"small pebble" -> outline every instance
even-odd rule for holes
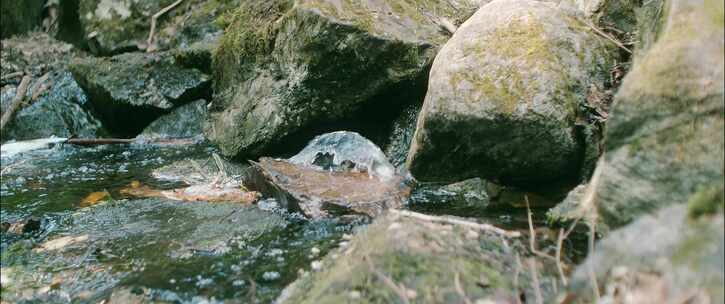
[[[313,247],[312,249],[311,247],[311,252],[313,255],[317,255],[321,252],[319,248],[315,247]]]

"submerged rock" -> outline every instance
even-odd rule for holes
[[[421,95],[429,66],[438,49],[448,38],[451,31],[475,10],[478,1],[437,0],[433,1],[334,1],[330,0],[296,1],[287,0],[263,1],[243,2],[225,33],[214,59],[215,94],[206,131],[207,137],[221,148],[222,153],[228,156],[253,157],[280,151],[302,135],[326,132],[332,129],[348,128],[353,122],[390,123],[406,104],[412,102],[411,97],[399,96],[401,91],[412,96]]]
[[[355,132],[338,131],[317,136],[301,152],[287,160],[274,159],[264,157],[252,163],[255,175],[248,179],[248,184],[252,188],[274,198],[285,207],[294,211],[301,211],[306,217],[317,218],[354,213],[375,217],[387,209],[401,207],[410,194],[410,187],[406,185],[407,177],[396,174],[395,168],[388,161],[379,147]]]
[[[113,291],[133,286],[154,287],[160,290],[178,290],[178,285],[197,295],[203,295],[209,290],[186,285],[183,279],[204,275],[216,278],[218,272],[228,272],[229,268],[212,270],[214,263],[209,262],[210,257],[226,257],[238,260],[252,258],[256,249],[247,249],[246,244],[285,226],[289,223],[278,215],[252,207],[236,204],[181,203],[155,199],[109,202],[81,210],[59,223],[62,229],[52,235],[42,243],[35,245],[29,242],[17,242],[2,252],[3,300],[11,302],[35,301],[40,302],[66,302],[71,301],[98,302],[110,296]],[[179,285],[168,283],[169,279],[177,279]],[[229,253],[233,250],[242,250],[236,253]],[[184,295],[180,292],[176,299]]]
[[[206,100],[197,100],[174,109],[171,113],[163,115],[154,121],[147,127],[143,131],[139,136],[145,138],[182,138],[199,137],[203,136],[203,123],[206,118],[207,113]]]
[[[610,67],[616,57],[609,42],[596,35],[586,24],[555,5],[544,1],[496,0],[482,7],[459,29],[442,49],[432,66],[425,102],[418,118],[416,133],[407,160],[408,169],[418,180],[451,182],[479,176],[506,184],[527,184],[577,178],[583,162],[586,146],[599,144],[586,141],[581,131],[593,126],[593,119],[586,109],[589,91],[607,89]]]
[[[266,183],[258,184],[251,187],[273,197],[284,206],[293,211],[300,211],[306,216],[312,218],[318,218],[336,215],[359,214],[375,217],[390,208],[400,208],[406,200],[410,193],[410,189],[404,182],[404,178],[396,175],[384,181],[374,177],[369,172],[337,171],[320,170],[309,166],[298,165],[285,160],[277,160],[269,158],[262,158],[257,162],[252,162],[253,166],[257,169]]]
[[[482,230],[462,225],[453,225],[390,213],[381,217],[360,232],[347,244],[318,263],[316,272],[305,274],[287,288],[278,299],[278,303],[345,303],[349,302],[396,303],[515,303],[519,300],[536,298],[533,285],[538,283],[543,297],[553,294],[552,284],[555,279],[551,261],[528,258],[527,247],[518,239],[502,235],[489,230]],[[536,273],[537,279],[533,279],[532,273]]]
[[[601,302],[614,303],[675,303],[679,302],[696,303],[722,303],[725,299],[725,229],[722,212],[697,218],[689,218],[687,205],[681,204],[664,208],[652,215],[642,216],[631,224],[611,233],[607,238],[597,244],[596,251],[574,272],[572,286],[573,302],[585,302],[594,301],[591,289],[590,271],[594,273],[602,291]],[[722,197],[712,204],[723,205]]]
[[[155,119],[168,112],[173,108],[198,99],[208,98],[210,86],[210,78],[198,70],[185,68],[176,65],[171,58],[166,58],[164,54],[127,53],[108,58],[88,58],[75,61],[69,66],[74,76],[89,96],[89,100],[93,109],[111,132],[124,136],[134,136]],[[127,120],[131,116],[134,120]]]
[[[26,33],[40,26],[42,19],[42,15],[45,2],[44,0],[24,0],[20,1],[16,0],[0,0],[0,7],[3,7],[0,11],[0,38],[7,38],[13,35]]]
[[[632,71],[624,78],[622,86],[615,98],[615,104],[607,126],[605,147],[606,153],[599,164],[592,185],[601,219],[612,227],[622,226],[642,215],[671,204],[684,202],[703,185],[722,183],[725,154],[725,86],[725,61],[722,55],[725,49],[722,5],[707,5],[708,1],[666,1],[659,18],[643,19],[641,27],[656,31],[657,40],[648,48],[636,54]]]

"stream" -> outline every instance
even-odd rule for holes
[[[2,231],[2,298],[17,302],[65,302],[69,301],[96,302],[107,299],[125,302],[142,295],[156,300],[180,303],[249,302],[270,303],[304,270],[309,270],[312,262],[320,259],[343,240],[347,240],[365,223],[333,219],[309,220],[298,214],[279,209],[273,200],[265,199],[252,206],[228,203],[180,202],[161,199],[132,199],[124,197],[119,191],[133,182],[161,189],[170,189],[181,185],[177,182],[155,180],[150,174],[152,170],[183,159],[208,157],[216,149],[203,145],[176,147],[129,145],[110,145],[91,148],[58,145],[50,148],[3,158],[0,190],[2,223],[12,223],[32,219],[40,225],[24,234]],[[432,214],[450,214],[477,218],[504,228],[526,231],[528,224],[525,211],[497,210],[482,211],[461,206],[446,200],[417,202],[414,194],[409,206],[414,211]],[[99,203],[90,198],[97,192],[109,193],[110,197]],[[544,226],[544,212],[535,212],[535,225]],[[579,245],[573,244],[571,256],[582,255]],[[552,246],[545,239],[541,246]]]

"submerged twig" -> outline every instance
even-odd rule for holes
[[[508,231],[494,226],[489,224],[485,224],[462,220],[462,219],[451,218],[447,217],[433,216],[415,212],[404,210],[399,210],[391,209],[390,212],[397,215],[433,222],[438,222],[456,225],[460,225],[480,230],[492,232],[501,235],[508,237],[519,237],[520,233],[517,231]]]

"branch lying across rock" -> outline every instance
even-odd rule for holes
[[[85,146],[103,145],[112,144],[145,144],[143,143],[152,144],[179,145],[185,145],[197,143],[194,139],[187,138],[175,139],[159,139],[145,140],[133,138],[129,139],[115,138],[71,138],[62,143]]]
[[[507,237],[515,238],[521,235],[518,231],[508,231],[489,224],[483,224],[450,217],[433,216],[415,212],[404,210],[397,210],[391,209],[390,212],[394,214],[426,221],[444,223],[464,226],[484,231],[488,231]]]
[[[0,119],[0,130],[3,130],[7,124],[12,118],[14,114],[20,107],[24,99],[27,90],[31,80],[31,77],[26,75],[21,81],[20,85],[17,87],[16,94],[10,105]]]
[[[162,9],[158,12],[152,16],[151,22],[151,26],[147,43],[147,52],[152,52],[156,49],[151,45],[153,45],[155,36],[157,20],[163,15],[181,3],[184,0],[177,0],[177,1]]]

